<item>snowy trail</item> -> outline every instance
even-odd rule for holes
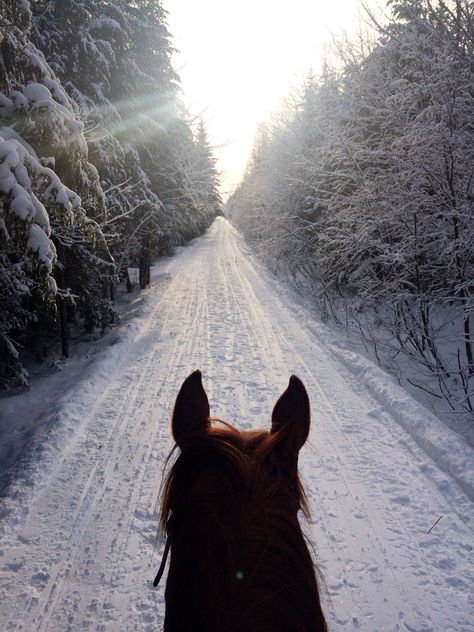
[[[159,564],[161,550],[154,549],[157,523],[156,502],[164,461],[172,446],[169,434],[169,416],[181,382],[194,368],[201,368],[213,413],[244,428],[264,425],[291,372],[302,377],[312,402],[312,430],[309,442],[301,452],[300,467],[312,509],[312,524],[304,527],[315,548],[318,564],[327,585],[326,611],[331,631],[360,630],[367,632],[466,632],[474,626],[473,505],[447,473],[443,472],[370,393],[361,381],[333,356],[302,306],[292,305],[294,297],[247,255],[238,236],[225,220],[218,220],[207,234],[173,258],[157,266],[145,309],[132,338],[104,352],[104,358],[92,367],[92,373],[63,401],[56,433],[52,433],[39,463],[30,463],[31,475],[9,489],[0,523],[0,630],[58,632],[82,630],[112,631],[159,630],[163,615],[163,586],[157,591],[150,585]],[[441,515],[442,519],[428,535],[427,531]]]

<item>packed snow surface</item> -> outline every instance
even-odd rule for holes
[[[118,342],[100,354],[79,379],[70,366],[62,374],[62,395],[41,413],[42,402],[31,393],[17,399],[19,429],[32,415],[53,417],[47,437],[32,443],[4,493],[0,537],[0,630],[33,632],[159,630],[164,617],[163,585],[154,590],[151,584],[161,560],[162,542],[156,543],[157,499],[165,459],[172,446],[168,421],[181,382],[193,370],[200,367],[213,414],[234,422],[239,428],[268,427],[272,407],[294,372],[305,382],[312,403],[312,433],[300,456],[300,468],[312,511],[312,523],[304,525],[322,575],[325,609],[331,631],[399,632],[467,632],[473,630],[473,517],[472,452],[380,370],[355,354],[343,351],[329,329],[317,323],[297,298],[257,264],[227,221],[219,219],[204,237],[154,268],[152,284],[134,322],[125,326]]]

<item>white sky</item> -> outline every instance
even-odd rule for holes
[[[181,78],[185,103],[193,115],[203,115],[218,158],[218,167],[223,173],[223,190],[224,198],[238,184],[250,152],[257,124],[268,119],[291,89],[299,85],[311,68],[317,73],[324,50],[331,41],[331,34],[355,33],[360,23],[361,10],[359,0],[165,0],[164,4],[169,13],[168,22],[174,45],[180,52],[174,56],[174,65]]]

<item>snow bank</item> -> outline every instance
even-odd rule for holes
[[[474,461],[472,448],[457,434],[451,430],[439,419],[414,399],[390,376],[372,362],[359,354],[340,348],[333,343],[326,346],[336,358],[364,383],[372,395],[390,412],[393,417],[410,435],[423,450],[437,463],[440,468],[451,476],[457,482],[468,497],[474,501]],[[313,327],[313,331],[320,337],[322,327]]]
[[[323,343],[324,348],[364,384],[375,399],[391,414],[393,418],[413,439],[422,450],[447,474],[457,483],[465,495],[472,501],[474,500],[474,461],[472,447],[458,434],[449,428],[446,424],[409,394],[396,380],[373,362],[362,355],[340,346],[340,334],[329,326],[317,321],[311,299],[306,298],[286,284],[286,293],[281,292],[281,280],[273,276],[240,236],[239,240],[240,247],[252,263],[275,289],[279,289],[280,300],[285,303],[290,311],[297,311],[299,321]]]

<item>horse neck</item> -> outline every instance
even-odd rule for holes
[[[166,590],[167,616],[166,631],[203,629],[209,632],[220,630],[236,631],[251,630],[296,630],[319,632],[325,629],[320,605],[314,568],[295,512],[275,509],[275,503],[265,503],[263,497],[256,496],[247,506],[245,512],[234,506],[227,506],[218,511],[214,502],[191,511],[177,528],[172,540],[170,568]]]

